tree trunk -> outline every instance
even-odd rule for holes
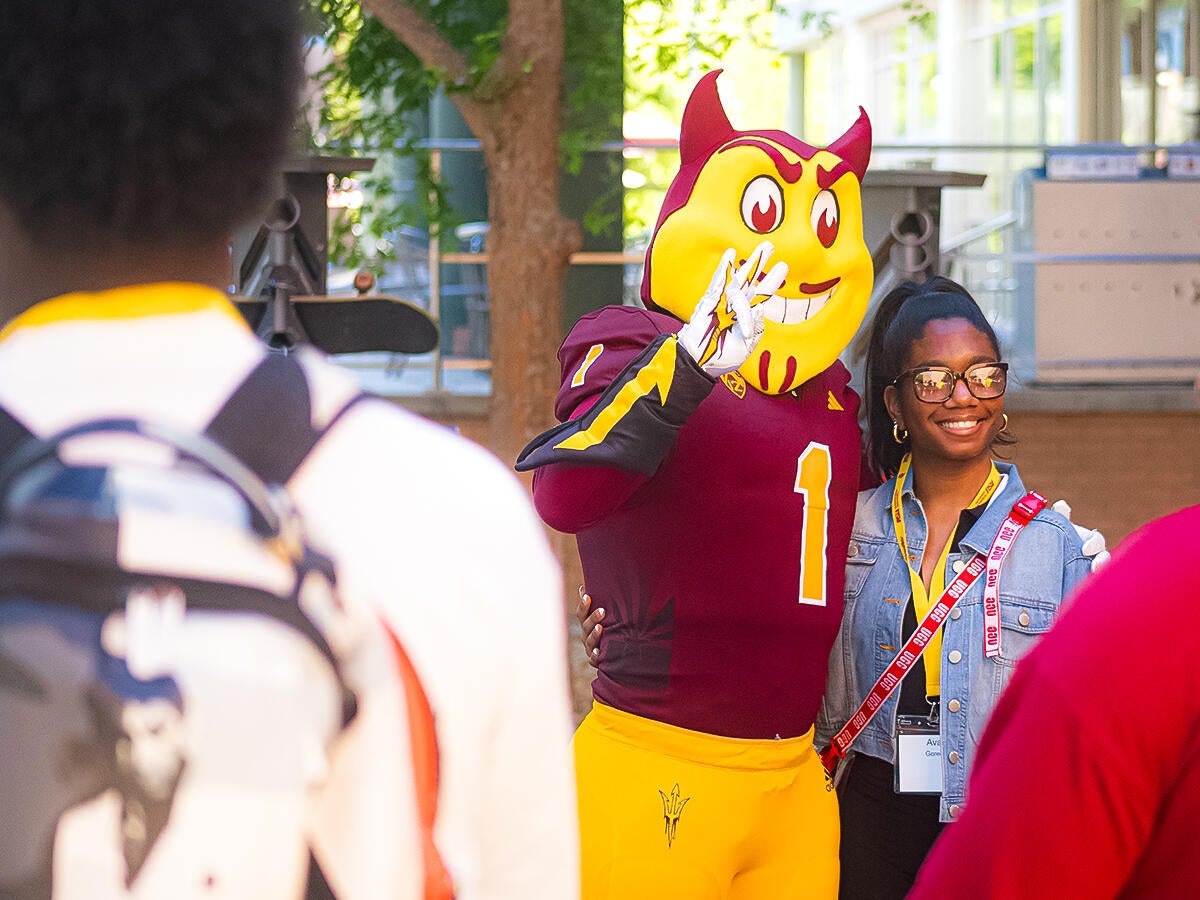
[[[553,404],[560,380],[556,351],[562,338],[562,301],[569,256],[579,245],[579,230],[556,213],[557,191],[534,187],[541,176],[536,170],[526,168],[523,173],[490,176],[491,223],[488,240],[493,390],[490,446],[510,464],[527,442],[553,424]],[[526,162],[518,153],[504,164],[518,167]]]
[[[487,172],[489,196],[488,276],[491,310],[493,395],[489,447],[510,464],[524,444],[553,423],[553,400],[560,380],[555,353],[561,340],[563,293],[570,254],[583,245],[579,225],[563,216],[559,209],[559,152],[565,31],[561,0],[509,0],[507,26],[499,58],[471,92],[452,92],[448,95],[482,145]],[[363,7],[380,18],[426,65],[443,71],[450,83],[462,84],[469,78],[466,57],[446,42],[408,0],[361,0]]]
[[[488,277],[491,309],[493,390],[490,447],[509,464],[528,441],[554,423],[553,404],[560,380],[556,352],[562,337],[563,294],[570,254],[583,245],[579,224],[565,218],[559,210],[559,140],[563,53],[563,24],[560,0],[530,0],[510,4],[510,18],[503,56],[520,70],[497,100],[487,105],[487,136],[482,136],[489,191]]]
[[[554,424],[553,406],[560,380],[556,352],[562,337],[563,296],[570,254],[582,246],[581,227],[561,214],[559,204],[559,149],[565,33],[561,0],[508,0],[508,24],[500,58],[476,90],[448,95],[482,146],[489,190],[488,278],[491,316],[492,398],[488,447],[510,466],[528,441]],[[426,65],[444,71],[450,83],[463,84],[468,75],[466,62],[406,0],[360,0],[364,8],[380,18]],[[575,586],[583,577],[573,537],[549,532],[564,567],[567,613],[573,612]],[[578,719],[590,704],[590,668],[575,642],[571,641],[572,677]]]

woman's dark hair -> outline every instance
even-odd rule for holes
[[[288,147],[299,96],[302,42],[297,0],[4,0],[0,21],[0,199],[31,239],[61,248],[118,242],[146,245],[192,239],[218,240],[256,211],[276,177],[279,160]]]
[[[896,473],[907,447],[894,441],[893,422],[884,403],[884,390],[903,372],[908,351],[913,342],[923,337],[926,325],[931,321],[955,318],[965,319],[988,339],[998,359],[1000,355],[999,342],[994,330],[969,292],[961,285],[947,278],[935,276],[920,284],[906,281],[898,285],[879,301],[870,325],[865,368],[866,395],[864,401],[866,424],[866,453],[871,466],[881,476],[890,477]],[[1010,444],[1014,441],[1007,434],[996,437],[997,443]]]

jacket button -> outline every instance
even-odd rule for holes
[[[949,813],[952,819],[957,819],[960,814],[962,809],[959,804],[952,804],[949,808]]]
[[[962,658],[961,652],[956,650],[951,650],[948,655],[948,659],[952,664],[956,664],[960,662]]]
[[[960,756],[958,752],[953,750],[948,753],[948,761],[952,764],[957,764],[959,760]]]
[[[953,620],[958,620],[962,615],[962,610],[956,607],[951,612],[949,617]]]
[[[1021,626],[1025,627],[1029,625],[1031,620],[1027,612],[1023,610],[1018,617],[1018,621]]]
[[[957,699],[952,699],[947,703],[947,707],[950,712],[958,712],[961,708],[961,702]]]
[[[848,546],[847,551],[847,558],[853,558],[857,556],[859,551],[859,545],[855,542],[851,541]]]
[[[960,560],[955,560],[952,564],[952,568],[955,573],[961,573],[967,564],[963,560],[959,559]]]

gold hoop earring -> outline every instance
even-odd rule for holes
[[[1009,418],[1006,413],[1002,413],[1002,426],[999,433],[1003,433],[1008,430]]]
[[[894,421],[892,432],[894,441],[898,444],[903,444],[908,438],[908,431],[904,428],[901,436],[901,430],[898,421]]]

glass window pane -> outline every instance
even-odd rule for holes
[[[1156,38],[1156,73],[1155,78],[1157,98],[1155,141],[1164,144],[1180,143],[1188,139],[1193,130],[1193,102],[1190,90],[1186,89],[1184,76],[1186,61],[1188,22],[1187,5],[1181,0],[1160,0],[1158,7]]]
[[[894,68],[891,78],[892,120],[895,136],[904,136],[908,134],[907,110],[907,95],[908,63],[901,63]]]
[[[1192,0],[1187,4],[1184,28],[1186,37],[1184,55],[1184,76],[1181,97],[1181,107],[1184,112],[1184,139],[1190,141],[1200,141],[1200,74],[1197,70],[1200,59],[1200,48],[1198,39],[1200,10],[1200,0]]]
[[[918,106],[920,119],[917,125],[918,132],[933,133],[936,127],[938,102],[936,90],[937,60],[936,54],[926,54],[919,59],[919,99]]]
[[[987,113],[988,139],[1001,142],[1006,137],[1004,128],[1005,110],[1008,104],[1008,92],[1006,88],[1004,75],[1003,40],[1001,34],[990,37],[991,47],[992,70],[988,91]]]
[[[936,47],[937,19],[932,11],[921,11],[919,17],[907,13],[903,16],[893,15],[868,33],[867,39],[874,53],[871,76],[875,108],[871,112],[876,134],[883,137],[918,139],[935,132],[937,107],[935,92],[937,68]]]
[[[1121,141],[1132,144],[1142,144],[1150,141],[1149,118],[1149,99],[1150,81],[1146,77],[1143,63],[1145,0],[1125,0],[1122,4],[1121,41]]]
[[[1034,71],[1035,57],[1035,29],[1032,23],[1015,29],[1011,32],[1013,52],[1012,65],[1012,81],[1009,96],[1011,107],[1011,132],[1006,136],[1007,140],[1020,142],[1037,141],[1041,135],[1041,119],[1039,98],[1037,94]]]
[[[803,59],[804,70],[803,83],[803,134],[810,136],[829,134],[829,120],[828,98],[830,90],[830,76],[832,59],[827,44],[820,44],[805,53]]]
[[[1035,43],[1034,25],[1028,24],[1013,30],[1013,43],[1014,49],[1013,70],[1014,88],[1021,90],[1031,89],[1034,85]]]
[[[1044,95],[1045,119],[1042,143],[1061,143],[1064,139],[1063,123],[1065,115],[1065,109],[1062,85],[1062,50],[1063,38],[1062,17],[1057,15],[1045,20],[1045,45],[1044,55],[1046,71],[1040,74]]]
[[[936,44],[937,36],[937,18],[935,13],[931,12],[927,12],[921,15],[917,21],[917,26],[921,44],[928,46],[932,46]]]

